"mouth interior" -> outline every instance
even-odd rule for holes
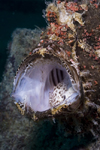
[[[29,65],[25,72],[21,77],[15,91],[13,95],[14,98],[15,96],[16,101],[19,102],[23,103],[25,106],[30,107],[34,112],[38,111],[40,112],[45,111],[62,103],[66,100],[68,101],[65,101],[69,104],[74,100],[77,95],[76,93],[77,93],[74,89],[68,73],[64,66],[62,65],[60,60],[56,58],[56,59],[52,57],[51,59],[43,59],[45,58],[37,59],[33,64],[29,64]]]

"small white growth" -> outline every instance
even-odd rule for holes
[[[85,42],[87,41],[81,40],[78,41],[78,46],[87,52],[90,52],[92,50],[93,52],[93,49],[90,45]]]
[[[92,121],[94,125],[98,125],[98,122],[93,119],[92,120]]]
[[[85,82],[87,83],[83,83],[83,87],[86,88],[91,88],[92,87],[92,83],[90,82]]]
[[[85,77],[89,75],[90,73],[90,71],[88,70],[84,70],[80,72],[80,76],[83,77]]]
[[[95,138],[96,136],[96,135],[93,129],[90,129],[90,131]]]
[[[77,70],[78,76],[80,72],[78,67],[79,65],[79,63],[74,61],[72,60],[74,59],[70,59],[71,64],[72,62],[71,66],[72,66]]]
[[[59,22],[61,25],[65,25],[66,24],[70,27],[72,31],[76,32],[75,26],[73,22],[73,20],[77,20],[75,21],[79,22],[79,24],[84,25],[84,22],[82,20],[82,16],[83,14],[75,12],[70,10],[71,11],[67,11],[66,7],[65,6],[65,2],[60,2],[62,3],[57,4],[59,11]]]
[[[65,5],[64,7],[65,3],[66,2],[60,2],[62,3],[58,4],[59,12],[59,22],[61,25],[65,25],[66,23],[75,33],[75,30],[76,32],[75,27],[73,23],[73,15],[69,14],[66,10]]]
[[[98,57],[100,58],[100,49],[97,49],[99,50],[95,50],[97,51],[95,52]]]

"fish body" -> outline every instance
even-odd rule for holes
[[[91,4],[80,4],[73,2],[60,1],[56,0],[55,2],[49,4],[46,9],[45,13],[48,23],[48,25],[45,31],[41,33],[40,41],[36,48],[24,59],[19,68],[14,79],[13,96],[16,104],[20,110],[22,114],[29,114],[34,120],[43,118],[48,117],[55,117],[60,118],[60,122],[66,122],[73,127],[78,126],[80,129],[80,124],[82,123],[80,132],[85,131],[87,122],[88,123],[87,130],[92,130],[94,125],[95,117],[97,122],[98,122],[100,111],[100,63],[100,52],[99,48],[100,32],[100,21],[93,25],[94,16],[89,13],[94,11],[94,13],[99,14],[99,7],[96,9],[94,3],[90,5]],[[73,131],[77,130],[74,127]],[[89,27],[90,22],[91,26]]]

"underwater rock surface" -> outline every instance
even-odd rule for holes
[[[35,30],[23,29],[17,29],[13,32],[12,36],[13,42],[10,42],[8,47],[11,49],[9,49],[10,53],[7,62],[5,71],[3,75],[3,80],[0,84],[0,149],[2,150],[6,150],[6,149],[10,150],[13,149],[15,150],[20,149],[22,150],[23,148],[26,149],[27,141],[27,140],[30,135],[30,133],[31,127],[36,130],[35,125],[33,121],[28,119],[24,116],[22,118],[22,116],[17,109],[11,97],[12,87],[13,89],[12,79],[14,79],[15,73],[17,71],[17,67],[18,67],[21,61],[27,54],[27,46],[31,45],[31,47],[35,47],[35,43],[39,43],[40,31],[36,29]],[[23,49],[23,43],[21,46],[21,41],[23,41],[25,45],[25,46]],[[32,43],[30,39],[30,38],[32,35]],[[33,40],[34,42],[34,46],[33,45]],[[13,50],[12,48],[13,46]],[[19,59],[18,57],[19,55]]]

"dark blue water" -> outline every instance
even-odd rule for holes
[[[40,27],[41,28],[45,27],[46,26],[46,22],[44,18],[42,16],[42,10],[46,8],[44,0],[0,0],[0,81],[2,78],[2,74],[4,70],[5,65],[7,57],[7,56],[9,52],[7,49],[8,42],[11,40],[11,35],[13,31],[17,28],[25,28],[34,29],[35,27],[35,25]]]

